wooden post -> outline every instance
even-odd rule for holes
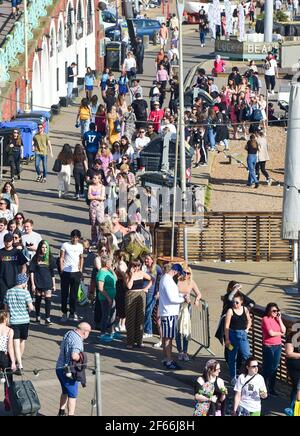
[[[260,251],[260,216],[257,216],[256,219],[256,261],[260,261],[261,254]]]

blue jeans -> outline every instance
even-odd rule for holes
[[[270,392],[274,391],[276,379],[277,370],[279,366],[281,357],[282,347],[281,345],[277,345],[269,346],[264,345],[263,348],[263,374],[262,374],[265,379],[266,384]]]
[[[200,42],[201,44],[205,44],[205,35],[206,37],[205,32],[200,31]]]
[[[237,378],[236,361],[237,355],[239,350],[243,360],[247,360],[251,355],[250,348],[246,331],[242,330],[230,330],[229,335],[230,342],[234,348],[232,351],[229,351],[228,361],[231,380]]]
[[[81,135],[83,138],[84,133],[86,133],[89,129],[90,119],[86,120],[80,120]]]
[[[144,333],[151,334],[153,333],[152,326],[152,315],[154,307],[155,307],[156,301],[155,297],[153,292],[147,293],[146,294],[146,301],[145,318],[144,329]]]
[[[256,154],[248,154],[247,161],[247,165],[249,173],[248,180],[248,184],[250,185],[254,184],[258,184],[258,181],[255,170],[257,159],[257,158]]]
[[[211,148],[212,149],[214,150],[216,146],[216,135],[213,129],[211,128],[209,128],[208,131],[208,136],[209,144]]]
[[[67,96],[69,100],[71,100],[73,95],[74,82],[68,82],[67,85]]]
[[[178,331],[176,334],[176,346],[179,353],[187,353],[188,349],[188,344],[189,342],[187,338],[179,333]]]
[[[41,175],[40,166],[40,165],[42,161],[43,171],[43,177],[46,178],[47,176],[47,163],[48,157],[47,155],[37,154],[36,152],[35,157],[35,167],[37,175],[39,176]]]

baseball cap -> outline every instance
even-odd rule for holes
[[[172,266],[171,270],[178,272],[181,275],[185,275],[184,269],[183,268],[180,264],[176,263]]]
[[[11,242],[13,241],[13,237],[12,233],[7,233],[4,237],[4,239],[3,237],[4,242]]]
[[[25,274],[17,274],[16,279],[16,285],[21,285],[27,283],[28,279],[27,275]]]

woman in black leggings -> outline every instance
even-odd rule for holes
[[[256,134],[256,138],[258,145],[257,161],[255,169],[257,178],[258,181],[260,176],[260,170],[265,177],[268,185],[270,186],[272,182],[266,169],[266,162],[270,160],[269,156],[268,149],[267,139],[263,131],[263,130],[260,129]]]

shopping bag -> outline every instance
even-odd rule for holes
[[[88,291],[87,286],[83,283],[85,282],[81,281],[78,289],[77,296],[77,303],[81,306],[88,304]]]

